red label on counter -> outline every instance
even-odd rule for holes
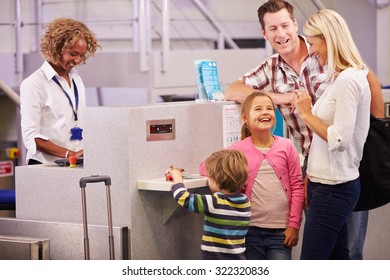
[[[11,161],[0,161],[0,177],[13,176],[13,170],[14,170],[13,166],[13,162]]]

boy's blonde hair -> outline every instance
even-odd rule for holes
[[[233,193],[239,192],[243,187],[245,183],[248,176],[248,164],[247,160],[245,156],[242,152],[235,150],[222,150],[213,153],[206,159],[205,164],[206,169],[209,178],[215,181],[219,186],[221,190],[223,189]]]

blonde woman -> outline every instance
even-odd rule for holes
[[[366,76],[368,71],[353,40],[345,20],[335,11],[325,9],[319,11],[308,19],[304,26],[303,30],[310,45],[310,53],[318,58],[321,65],[328,65],[328,74],[327,79],[331,83],[312,108],[311,97],[305,92],[296,91],[295,105],[299,115],[313,132],[313,137],[308,160],[307,174],[309,179],[307,187],[307,194],[308,208],[304,230],[301,259],[349,259],[348,248],[348,240],[347,217],[351,214],[358,199],[360,191],[359,170],[359,164],[362,157],[364,143],[369,129],[371,93]]]
[[[26,159],[28,164],[37,164],[51,162],[59,158],[66,158],[70,156],[83,157],[83,151],[81,143],[82,137],[82,122],[81,109],[85,107],[85,87],[81,78],[74,68],[80,64],[82,64],[100,48],[92,31],[84,24],[76,20],[65,18],[59,18],[50,23],[41,39],[40,51],[45,60],[42,66],[22,82],[20,87],[21,107],[21,122],[23,142],[27,149],[27,155]]]

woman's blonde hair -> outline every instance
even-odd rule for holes
[[[336,72],[336,68],[343,70],[350,67],[358,69],[363,69],[365,66],[364,62],[354,42],[347,24],[343,18],[335,11],[327,9],[322,9],[310,17],[306,22],[303,28],[303,31],[306,36],[315,36],[322,37],[326,40],[327,52],[328,74],[328,79],[332,77]]]
[[[215,181],[219,185],[220,189],[225,189],[232,193],[239,192],[243,188],[248,176],[248,163],[245,155],[241,152],[237,150],[222,150],[213,153],[206,159],[205,164],[206,170],[209,178]]]
[[[271,97],[265,93],[261,92],[255,91],[248,96],[244,102],[241,109],[241,119],[244,119],[244,117],[248,118],[249,116],[250,110],[252,106],[254,99],[258,97],[266,97],[270,99],[273,107],[274,112],[276,115],[276,111],[274,103]],[[244,123],[241,128],[241,140],[251,136],[251,133],[246,123]],[[275,121],[274,128],[276,125],[276,118]]]
[[[71,48],[80,39],[85,39],[87,43],[87,51],[82,57],[82,61],[84,64],[86,60],[96,52],[98,48],[102,47],[98,44],[94,34],[85,24],[76,20],[68,18],[59,18],[48,24],[40,42],[40,50],[43,58],[51,62],[56,63],[60,60],[65,48]]]

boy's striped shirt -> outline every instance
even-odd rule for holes
[[[182,206],[192,212],[204,214],[205,218],[204,229],[201,247],[202,252],[207,252],[208,257],[212,256],[216,258],[242,258],[245,250],[245,237],[248,230],[250,219],[250,202],[248,198],[245,194],[241,193],[233,195],[226,195],[218,191],[212,195],[207,195],[193,194],[188,192],[183,183],[179,183],[172,186],[173,195],[176,201]]]

